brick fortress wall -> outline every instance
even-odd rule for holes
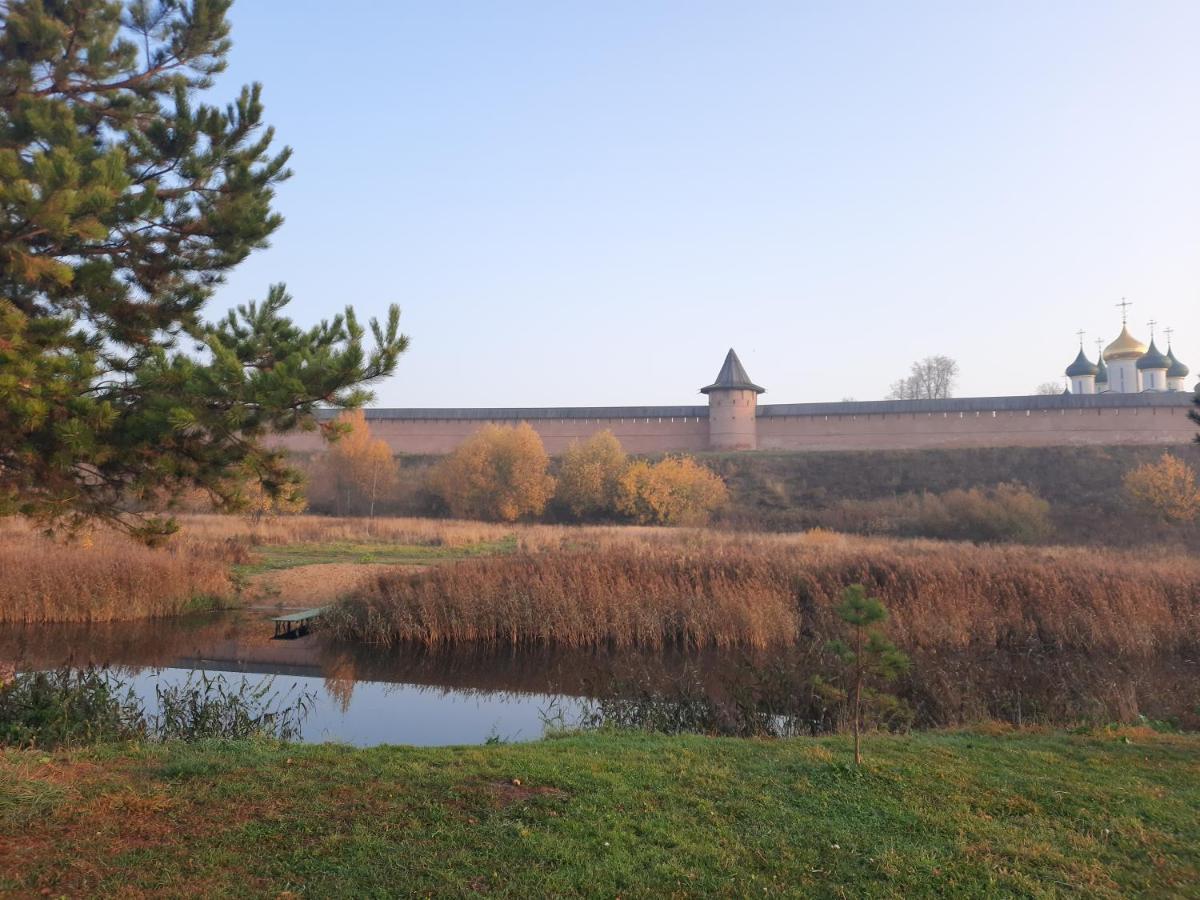
[[[755,419],[758,449],[781,451],[950,448],[962,447],[1100,445],[1171,445],[1193,440],[1199,427],[1188,419],[1193,395],[1186,393],[1156,393],[953,399],[937,401],[894,401],[759,405]],[[366,414],[374,435],[387,441],[397,453],[443,455],[488,423],[511,425],[525,421],[538,431],[551,455],[561,453],[573,440],[584,439],[604,429],[611,430],[630,453],[703,452],[712,449],[708,406],[682,407],[623,407],[536,409],[371,409]],[[276,442],[295,452],[319,452],[325,445],[316,433],[297,433],[278,438]]]

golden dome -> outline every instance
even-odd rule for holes
[[[1127,327],[1123,326],[1122,330],[1118,338],[1114,341],[1104,350],[1103,357],[1105,361],[1132,359],[1138,359],[1147,352],[1147,347],[1129,333]]]

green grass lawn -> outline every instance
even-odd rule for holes
[[[512,536],[499,540],[454,547],[448,546],[411,545],[380,542],[264,545],[255,549],[255,562],[235,568],[240,575],[248,575],[309,565],[335,563],[376,564],[430,564],[452,562],[475,557],[511,554],[517,549],[516,537]]]
[[[1091,735],[940,733],[870,739],[864,771],[852,769],[846,739],[764,741],[631,735],[585,735],[517,745],[427,749],[252,744],[109,748],[61,753],[0,751],[0,893],[210,895],[390,896],[415,894],[532,896],[793,895],[817,896],[1200,895],[1200,737],[1133,732]]]

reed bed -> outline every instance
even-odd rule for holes
[[[221,602],[234,594],[226,555],[217,548],[182,543],[165,549],[150,549],[116,533],[101,531],[66,544],[46,537],[11,519],[0,532],[0,623],[109,622],[176,615],[188,609]]]
[[[892,636],[907,650],[966,649],[974,646],[1051,649],[1142,655],[1200,646],[1200,564],[1184,556],[1141,557],[1117,553],[1065,548],[989,547],[931,542],[860,539],[829,535],[769,537],[670,532],[671,540],[598,544],[472,561],[415,574],[383,572],[329,615],[330,624],[341,637],[380,643],[411,642],[433,647],[455,644],[564,646],[770,648],[834,636],[840,629],[833,610],[845,585],[861,583],[890,607]]]

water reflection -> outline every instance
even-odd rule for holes
[[[489,738],[509,741],[537,739],[544,733],[544,716],[553,708],[577,716],[579,699],[561,695],[547,681],[524,677],[468,678],[456,663],[442,676],[420,661],[421,654],[381,653],[365,648],[334,644],[318,633],[296,640],[272,641],[270,623],[260,615],[238,612],[138,623],[9,627],[0,629],[0,660],[11,662],[18,670],[105,666],[131,687],[150,715],[156,712],[156,687],[183,685],[191,671],[223,672],[232,683],[244,678],[255,684],[274,677],[276,687],[316,697],[302,728],[303,741],[339,741],[365,746],[387,743],[432,745],[485,743]]]
[[[814,679],[831,675],[827,649],[813,643],[784,653],[563,651],[554,649],[429,652],[419,647],[380,648],[335,642],[320,632],[295,640],[273,640],[270,622],[263,613],[235,612],[145,623],[0,628],[0,660],[24,669],[108,664],[128,672],[140,697],[152,702],[155,684],[196,669],[255,678],[276,675],[278,686],[316,692],[319,699],[304,726],[305,741],[337,740],[364,745],[383,743],[444,744],[539,738],[549,711],[565,724],[604,719],[634,725],[642,714],[651,724],[666,721],[729,734],[756,733],[763,723],[787,721],[793,731],[819,732],[841,727],[843,712],[815,687]],[[1006,646],[912,653],[912,672],[893,686],[901,704],[879,722],[886,726],[942,726],[991,720],[1055,724],[1129,722],[1144,716],[1191,729],[1200,728],[1200,655],[1190,649],[1148,658],[1091,657],[1043,648]]]
[[[449,691],[416,685],[368,681],[352,682],[352,693],[340,693],[347,681],[309,676],[275,676],[237,672],[225,674],[228,680],[246,679],[255,685],[274,676],[274,688],[296,695],[309,695],[313,701],[301,725],[299,739],[308,742],[336,741],[362,746],[399,743],[417,745],[478,744],[493,738],[506,741],[537,739],[544,732],[543,713],[562,700],[547,695],[488,692]],[[179,668],[144,668],[124,678],[150,715],[156,714],[156,688],[184,684],[192,670]]]

